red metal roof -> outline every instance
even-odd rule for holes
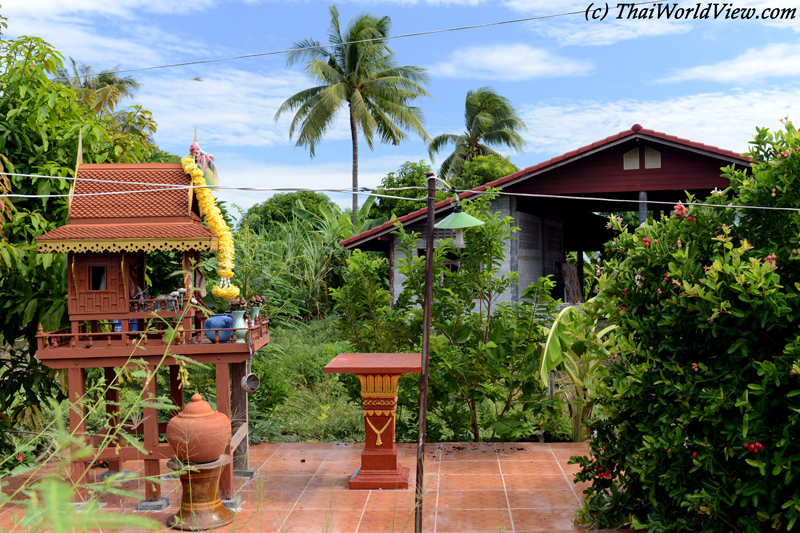
[[[592,151],[632,138],[648,139],[665,142],[700,151],[712,156],[716,156],[744,164],[748,164],[751,158],[732,151],[681,138],[652,130],[643,128],[638,124],[634,124],[631,128],[601,140],[547,160],[536,165],[523,169],[494,181],[473,189],[475,191],[482,191],[489,187],[496,188],[502,188],[510,182],[517,182],[549,169],[557,164],[576,159]],[[399,222],[404,223],[426,217],[426,207],[341,241],[340,245],[347,248],[368,240],[377,235],[385,232]],[[435,204],[435,210],[446,208],[454,199],[449,198]],[[458,195],[461,200],[475,195],[470,192],[465,192]]]

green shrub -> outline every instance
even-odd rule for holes
[[[618,350],[604,369],[595,405],[600,406],[607,417],[590,422],[592,456],[579,459],[583,469],[576,479],[590,481],[582,518],[603,526],[630,524],[653,531],[702,531],[707,532],[792,530],[800,513],[800,385],[796,374],[800,348],[797,325],[800,321],[798,241],[800,237],[800,215],[795,211],[695,206],[691,198],[687,204],[677,206],[670,217],[630,232],[612,219],[619,236],[607,244],[597,300],[617,325]],[[800,136],[789,122],[784,133],[759,129],[750,153],[755,158],[752,171],[724,170],[732,185],[727,191],[714,191],[705,203],[794,208],[800,207]]]
[[[488,211],[491,199],[488,194],[479,199],[464,203],[464,211],[481,218],[486,224],[469,230],[464,250],[455,249],[449,241],[438,242],[433,254],[434,276],[427,432],[429,440],[517,440],[529,437],[558,415],[537,378],[543,343],[548,330],[539,318],[553,315],[557,301],[549,295],[554,283],[545,277],[526,289],[517,305],[497,304],[498,297],[518,283],[516,272],[500,274],[507,242],[514,237],[510,219]],[[360,352],[421,352],[425,259],[415,254],[418,235],[399,228],[399,272],[405,276],[403,289],[392,308],[389,292],[381,285],[378,273],[384,260],[356,251],[351,255],[341,288],[331,291],[343,332]],[[419,385],[418,376],[406,376],[400,383],[397,434],[399,439],[416,440]],[[348,386],[353,398],[357,398],[358,387],[351,381]],[[447,264],[455,256],[460,267],[452,271]]]

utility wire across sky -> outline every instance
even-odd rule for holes
[[[585,14],[587,10],[580,10],[547,15],[543,15],[464,26],[416,32],[397,35],[390,35],[385,37],[345,42],[338,44],[322,44],[315,46],[311,46],[256,53],[228,57],[199,60],[113,71],[118,74],[188,66],[260,57],[276,55],[299,51],[328,48],[337,46],[422,36],[482,28],[563,17],[568,16]],[[635,6],[657,4],[662,0],[649,0],[643,2],[633,3],[625,5]],[[56,81],[66,79],[63,77],[56,77],[50,81]],[[85,78],[97,78],[99,74],[85,76]]]
[[[290,187],[276,188],[229,186],[189,185],[104,180],[92,178],[61,177],[53,176],[0,172],[0,175],[39,178],[58,179],[154,187],[150,189],[65,194],[20,194],[12,193],[0,194],[0,198],[28,198],[32,199],[99,196],[148,193],[175,190],[183,190],[207,188],[225,190],[260,192],[325,192],[376,197],[421,202],[427,201],[427,197],[411,198],[382,194],[381,192],[408,190],[426,190],[426,187],[404,187],[390,188],[378,187],[374,188],[362,187],[357,189],[349,188],[304,188]],[[503,191],[489,191],[463,190],[442,188],[441,191],[461,194],[468,193],[475,195],[494,194],[506,196],[603,202],[641,204],[641,200],[530,193],[518,193]],[[779,207],[726,204],[715,204],[692,202],[684,205],[718,208],[800,212],[799,207]],[[675,206],[675,201],[647,200],[646,204]]]

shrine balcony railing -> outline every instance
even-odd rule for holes
[[[188,304],[188,298],[157,298],[155,299],[133,299],[129,300],[129,312],[133,314],[149,314],[154,312],[159,313],[180,313]]]
[[[217,346],[221,347],[237,344],[244,349],[258,345],[263,345],[268,337],[268,320],[260,317],[243,328],[191,328],[187,330],[177,323],[170,329],[150,329],[143,331],[130,330],[128,319],[115,323],[108,321],[107,325],[111,331],[73,333],[70,327],[45,333],[40,325],[37,336],[38,348],[37,357],[47,358],[47,351],[107,349],[112,348],[130,348],[132,351],[138,347],[151,348],[163,348],[170,344],[175,347],[187,346],[206,347],[210,350]],[[236,331],[245,331],[244,343],[237,343]],[[223,332],[232,332],[228,342],[220,342],[220,336],[225,336]],[[209,340],[208,334],[216,341]],[[122,329],[116,331],[114,327]]]

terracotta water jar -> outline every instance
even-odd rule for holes
[[[221,469],[232,462],[232,456],[223,453],[231,437],[231,427],[228,417],[212,409],[209,403],[204,401],[199,394],[194,394],[184,410],[171,419],[167,427],[167,439],[175,454],[168,464],[171,469],[181,471],[182,496],[179,511],[166,520],[167,527],[188,531],[200,531],[219,528],[233,522],[234,513],[225,507],[220,499],[219,480]]]
[[[219,459],[231,437],[231,428],[230,421],[227,416],[212,409],[209,403],[203,400],[199,394],[194,394],[183,410],[170,420],[166,433],[167,441],[173,449],[177,458],[183,462],[200,463],[212,462]]]

